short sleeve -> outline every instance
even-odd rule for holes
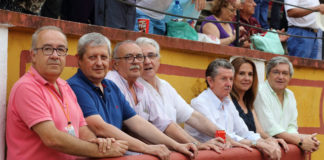
[[[292,5],[298,6],[299,0],[285,0],[285,3],[290,4],[292,4],[290,5],[284,5],[285,10],[288,11],[290,9],[297,8],[293,6]]]
[[[53,120],[47,104],[45,96],[42,94],[42,90],[39,88],[33,85],[27,84],[20,84],[22,85],[18,86],[14,95],[14,106],[16,107],[16,111],[24,122],[26,123],[29,128],[41,122],[49,120]]]

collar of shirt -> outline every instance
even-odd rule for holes
[[[50,83],[41,76],[36,69],[32,66],[31,66],[29,71],[28,74],[29,74],[39,83],[45,86],[48,86],[55,91],[56,91],[56,90],[53,84]],[[63,80],[59,78],[56,81],[57,85],[59,88],[63,86],[66,86],[67,85],[66,81]]]
[[[120,88],[127,99],[127,97],[129,98],[131,102],[130,102],[133,107],[137,106],[133,103],[135,102],[132,95],[131,94],[127,80],[120,75],[116,70],[112,70],[114,71],[110,71],[110,76],[115,76],[112,78],[120,82],[125,88]],[[138,79],[137,79],[134,84],[134,88],[136,93],[137,101],[138,99],[138,105],[144,98],[144,87],[139,81],[138,83]],[[124,90],[125,89],[127,90]],[[127,94],[129,95],[126,95]]]
[[[101,92],[100,88],[94,85],[84,74],[79,68],[76,74],[78,77],[90,86],[93,90],[98,90],[98,88],[100,92]],[[103,79],[101,82],[103,86],[104,89],[107,88],[108,85],[106,81]]]
[[[270,90],[271,94],[274,94],[272,95],[278,98],[277,94],[276,93],[272,88],[269,83],[267,79],[265,82],[266,87]],[[284,98],[286,98],[288,93],[287,92],[287,88],[285,88],[284,93]]]
[[[223,110],[223,106],[222,108],[223,105],[225,109],[225,106],[229,105],[231,100],[227,97],[226,96],[222,102],[214,93],[209,87],[207,90],[207,95],[208,93],[209,97],[213,98],[210,100],[215,102],[215,104],[219,104],[220,105],[216,106],[218,110]]]

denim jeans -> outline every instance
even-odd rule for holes
[[[269,26],[267,21],[268,13],[268,8],[269,0],[254,0],[256,4],[255,11],[255,12],[253,16],[257,19],[260,24],[262,28],[269,29]]]
[[[295,56],[304,58],[308,58],[317,59],[318,51],[318,40],[316,39],[301,38],[293,37],[289,37],[289,38],[287,41],[288,50],[288,54],[291,56]],[[287,33],[289,34],[302,36],[311,37],[317,37],[317,33],[307,30],[301,28],[291,27],[290,29],[289,27]]]

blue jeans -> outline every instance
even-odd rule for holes
[[[305,58],[310,58],[315,59],[317,58],[318,50],[318,40],[316,39],[299,38],[295,37],[289,37],[289,38],[287,41],[288,50],[288,54],[291,56],[295,56]],[[287,32],[289,34],[302,36],[311,37],[317,37],[317,33],[313,32],[309,30],[303,29],[302,28],[290,27]]]
[[[136,19],[134,29],[134,31],[139,31],[138,28],[138,23],[137,19],[142,18],[148,19],[150,20],[149,25],[149,33],[153,34],[164,35],[165,35],[166,29],[166,25],[164,20],[159,20],[152,18],[141,11],[142,10],[136,9]]]
[[[255,8],[255,12],[253,16],[254,17],[257,19],[260,24],[262,28],[269,29],[269,26],[267,21],[268,13],[268,8],[269,0],[254,0],[256,4],[257,4]]]

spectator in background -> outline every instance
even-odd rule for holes
[[[64,20],[66,20],[78,22],[90,24],[93,24],[94,22],[94,7],[95,1],[93,0],[63,0],[61,8],[61,18]]]
[[[166,23],[171,19],[166,19],[164,14],[162,14],[147,10],[139,8],[136,8],[136,18],[137,19],[141,18],[143,18],[150,19],[149,32],[150,33],[154,34],[165,35],[166,31]],[[196,13],[194,17],[199,17],[200,12],[205,6],[205,4],[206,0],[180,0],[180,5],[182,6],[183,10],[183,15],[186,16],[192,16],[192,13]],[[169,12],[170,14],[172,8],[171,8],[174,4],[174,0],[163,0],[165,1],[159,0],[138,0],[136,3],[137,5],[161,11]],[[138,24],[137,20],[135,22],[134,31],[139,31],[138,28]]]
[[[298,134],[297,118],[298,114],[297,111],[296,100],[292,91],[287,88],[288,84],[292,77],[294,71],[291,62],[285,57],[274,57],[267,63],[266,70],[266,74],[267,80],[259,86],[257,95],[254,104],[255,110],[259,119],[260,123],[262,127],[269,136],[273,136],[284,139],[288,143],[297,145],[304,151],[313,152],[319,149],[320,143],[316,138],[317,132],[311,135],[307,134]]]
[[[286,152],[288,151],[288,147],[285,141],[281,139],[277,139],[273,138],[266,133],[265,133],[260,124],[257,116],[255,112],[253,104],[257,93],[258,85],[258,78],[257,74],[256,67],[252,60],[248,59],[244,57],[238,57],[231,62],[235,70],[235,72],[232,90],[230,94],[232,100],[241,118],[243,119],[249,130],[260,134],[262,138],[273,145],[278,146],[278,142],[282,145]]]
[[[136,12],[136,8],[130,5],[121,2],[117,0],[94,0],[94,24],[97,25],[121,29],[132,30],[134,29]],[[123,2],[129,2],[127,3],[135,4],[135,0],[126,0]]]
[[[261,27],[259,23],[256,18],[253,17],[253,15],[255,11],[254,9],[256,5],[254,1],[252,0],[244,0],[244,2],[241,2],[240,9],[240,21],[241,23],[245,23],[256,27]],[[250,39],[250,35],[251,37],[254,34],[260,33],[264,32],[260,29],[253,28],[245,25],[241,25],[245,28],[242,30],[240,30],[239,46],[241,46],[245,48],[250,48],[250,43],[251,45]],[[288,38],[288,36],[283,35],[279,35],[280,40],[281,42],[285,42]],[[277,30],[277,32],[284,32],[284,29],[280,30]],[[236,21],[236,17],[235,17],[233,21]]]
[[[233,46],[233,43],[236,37],[235,34],[235,30],[233,24],[227,23],[223,23],[211,22],[203,21],[201,25],[200,32],[210,36],[213,36],[219,39],[220,39],[220,44]],[[216,0],[213,2],[213,6],[211,10],[211,11],[213,15],[209,16],[205,18],[206,20],[227,21],[232,21],[234,17],[236,14],[236,10],[231,3],[226,0]]]
[[[268,21],[267,17],[268,19],[268,10],[269,0],[254,0],[256,4],[255,11],[254,15],[252,16],[256,18],[261,25],[261,27],[265,29],[269,29]]]
[[[299,8],[289,5],[285,5],[285,9],[287,17],[288,23],[288,29],[287,33],[294,35],[312,37],[317,37],[317,33],[318,27],[316,24],[316,13],[310,10]],[[290,37],[287,42],[288,48],[288,54],[291,56],[295,56],[299,57],[316,59],[318,52],[318,40],[314,39],[294,37]],[[291,0],[285,0],[285,3],[291,4],[293,5],[305,7],[313,10],[318,11],[322,14],[324,14],[324,4],[320,4],[318,0],[305,0],[301,1]]]

